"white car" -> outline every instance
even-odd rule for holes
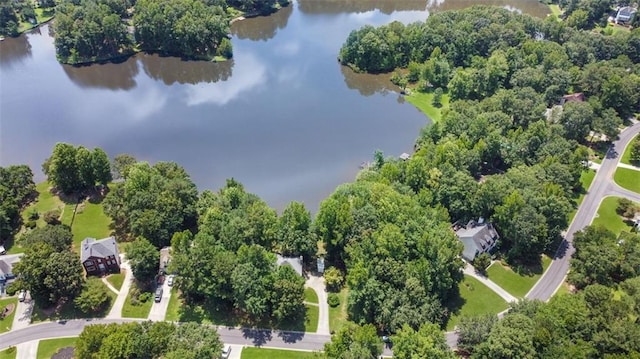
[[[230,345],[226,344],[223,347],[221,357],[221,359],[225,359],[229,358],[231,350],[231,349]]]
[[[26,292],[24,289],[19,292],[18,297],[19,302],[24,302],[26,298]]]
[[[167,284],[168,286],[172,286],[174,282],[174,275],[170,275],[169,277],[168,275]]]

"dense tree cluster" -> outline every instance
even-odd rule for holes
[[[617,284],[631,278],[640,276],[640,235],[624,232],[617,238],[614,233],[602,227],[590,226],[574,235],[573,244],[576,250],[571,261],[571,271],[568,276],[569,282],[579,288],[594,284],[610,286]]]
[[[93,189],[97,183],[105,186],[112,178],[110,170],[110,163],[107,155],[102,149],[96,148],[92,151],[82,146],[76,147],[70,144],[64,143],[57,143],[54,147],[51,157],[46,160],[42,166],[43,171],[47,177],[48,181],[61,192],[67,194]]]
[[[120,57],[133,53],[133,42],[121,17],[126,14],[126,9],[129,5],[128,1],[104,0],[86,0],[78,1],[64,0],[56,7],[56,20],[54,24],[56,53],[61,62],[73,64]]]
[[[139,238],[127,245],[126,252],[126,256],[133,274],[137,281],[141,283],[148,283],[154,280],[158,272],[158,267],[160,259],[160,253],[156,247],[147,240],[143,238]]]
[[[49,245],[56,251],[61,252],[71,247],[73,235],[69,227],[65,225],[51,225],[49,224],[44,227],[36,228],[25,233],[20,240],[21,246],[30,246],[42,243]]]
[[[14,272],[20,276],[20,285],[30,291],[30,296],[44,307],[48,307],[57,303],[72,300],[81,293],[84,283],[83,272],[79,256],[68,247],[58,250],[45,241],[37,241],[27,246],[21,260],[14,267]],[[48,230],[54,227],[44,227]]]
[[[548,303],[524,301],[516,304],[502,320],[498,321],[491,317],[471,318],[461,322],[458,328],[460,336],[459,347],[472,353],[471,358],[591,358],[596,357],[627,358],[640,356],[640,326],[634,321],[640,313],[640,280],[636,277],[621,283],[618,298],[614,298],[612,289],[598,284],[588,286],[577,294],[555,296]]]
[[[451,230],[446,211],[431,208],[420,203],[425,201],[421,196],[412,196],[409,187],[398,186],[398,190],[389,185],[376,181],[380,176],[374,173],[365,174],[355,183],[342,185],[328,198],[322,202],[316,218],[315,226],[319,237],[324,241],[328,259],[335,263],[344,263],[347,271],[347,282],[350,289],[348,301],[349,318],[357,323],[372,323],[381,328],[392,331],[399,330],[404,323],[416,329],[424,322],[443,322],[447,316],[443,306],[462,278],[460,257],[461,245]]]
[[[100,324],[86,326],[76,341],[75,352],[76,357],[91,359],[121,359],[130,358],[153,359],[157,358],[176,359],[207,359],[220,357],[222,346],[219,336],[215,328],[194,323],[185,323],[178,326],[168,322],[135,322],[119,324]]]
[[[33,2],[26,0],[0,0],[0,35],[17,36],[21,22],[26,22],[35,21],[36,17]],[[51,4],[52,0],[42,1],[41,7],[52,6]]]
[[[341,62],[363,71],[387,71],[397,67],[408,67],[400,76],[423,90],[443,89],[449,93],[452,103],[440,122],[425,128],[418,139],[414,156],[407,161],[389,161],[374,167],[383,182],[408,186],[429,206],[445,206],[453,220],[466,220],[480,215],[495,222],[502,237],[501,248],[511,262],[535,262],[566,226],[573,193],[580,188],[579,178],[589,152],[581,145],[587,143],[590,130],[615,138],[622,120],[640,109],[640,59],[638,50],[640,31],[611,36],[579,31],[553,19],[543,21],[497,8],[473,7],[462,11],[433,14],[425,22],[406,25],[395,23],[377,28],[368,27],[352,32],[341,50]],[[562,106],[555,106],[569,91],[582,92],[588,101],[570,101]]]
[[[356,358],[378,358],[382,352],[383,344],[380,338],[377,334],[376,329],[373,325],[368,324],[360,326],[353,323],[347,323],[333,336],[331,342],[325,344],[324,351],[325,357],[329,359]]]
[[[104,201],[104,209],[106,214],[111,217],[116,225],[116,233],[120,239],[144,237],[158,248],[169,245],[172,235],[185,229],[194,227],[196,223],[196,204],[198,193],[195,185],[183,168],[173,162],[160,162],[151,167],[148,163],[138,163],[128,168],[128,175],[125,181],[114,186]]]
[[[208,1],[198,0],[166,0],[162,1],[150,0],[141,0],[136,2],[134,20],[136,40],[142,50],[190,58],[210,58],[216,55],[221,55],[230,58],[231,50],[231,45],[226,36],[229,32],[229,27],[223,1],[219,2],[211,1],[217,5],[210,5]]]
[[[33,198],[36,192],[33,177],[33,173],[29,167],[25,165],[0,167],[0,244],[14,235],[21,225],[21,219],[20,212]]]

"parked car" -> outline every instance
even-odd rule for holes
[[[230,345],[226,344],[223,347],[221,357],[221,359],[225,359],[229,358],[231,350],[231,349]]]
[[[24,289],[20,291],[18,295],[18,299],[20,302],[24,302],[26,299],[26,289],[25,291]]]
[[[167,279],[167,284],[168,286],[172,286],[174,281],[174,275],[169,275]]]
[[[6,254],[6,250],[4,246],[2,245],[0,245],[0,255],[2,255]]]
[[[155,292],[155,296],[154,298],[155,302],[160,302],[162,298],[163,291],[162,287],[158,287]]]
[[[5,273],[4,275],[7,280],[14,279],[16,278],[16,275],[10,272],[9,273]]]

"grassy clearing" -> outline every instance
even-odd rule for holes
[[[631,162],[630,158],[631,154],[631,146],[630,144],[634,142],[640,135],[636,135],[627,146],[621,158],[621,163],[627,164],[630,165],[638,165],[640,164],[635,164]]]
[[[17,354],[17,350],[16,347],[10,347],[2,351],[0,351],[0,359],[15,359]]]
[[[453,330],[459,321],[461,316],[471,316],[491,313],[496,314],[508,308],[508,304],[499,296],[479,281],[472,277],[465,275],[463,280],[459,286],[459,291],[460,297],[450,304],[453,313],[447,324],[447,330]]]
[[[532,288],[551,263],[551,258],[543,254],[541,261],[541,266],[530,268],[523,268],[520,273],[517,272],[497,261],[492,264],[487,270],[488,278],[508,292],[514,296],[520,298],[524,297],[528,291]]]
[[[304,300],[309,303],[313,303],[318,304],[319,302],[318,296],[314,289],[310,288],[305,288],[304,297],[305,298]]]
[[[107,288],[100,278],[91,277],[86,280],[89,281],[97,281],[106,288],[107,295],[110,299],[109,304],[99,312],[93,312],[87,313],[78,308],[72,300],[54,308],[43,308],[36,302],[34,305],[32,316],[32,323],[50,320],[87,318],[102,318],[109,312],[116,298],[116,294]]]
[[[0,334],[11,330],[17,307],[18,301],[16,296],[12,298],[0,299],[0,311],[4,310],[4,308],[10,304],[13,304],[14,308],[11,314],[4,318],[0,320]]]
[[[44,227],[46,224],[43,219],[45,213],[51,210],[57,209],[64,210],[65,204],[60,200],[61,199],[50,192],[51,186],[46,180],[36,185],[36,189],[38,193],[37,199],[24,210],[22,214],[23,222],[27,222],[31,213],[35,211],[39,214],[39,218],[35,221],[38,227]]]
[[[443,94],[441,102],[442,102],[442,106],[438,108],[432,105],[433,97],[433,92],[420,92],[416,90],[413,90],[410,95],[405,97],[407,101],[416,107],[428,117],[435,123],[441,120],[443,109],[448,109],[449,105],[449,94]]]
[[[60,349],[68,347],[75,347],[75,344],[77,337],[72,337],[70,338],[61,338],[44,340],[40,340],[38,345],[37,358],[40,359],[46,359],[50,358],[60,350]]]
[[[72,228],[74,250],[79,251],[80,242],[86,238],[90,237],[99,239],[108,237],[112,231],[109,228],[112,221],[103,211],[103,207],[101,203],[92,203],[89,201],[85,201],[77,206],[77,211]]]
[[[122,269],[120,273],[110,275],[106,278],[109,283],[118,290],[120,290],[124,281],[125,276],[124,269]]]
[[[319,311],[319,307],[312,305],[305,305],[306,310],[305,321],[305,329],[304,327],[305,332],[316,332],[318,327]]]
[[[601,203],[596,216],[593,221],[592,225],[599,225],[608,229],[618,235],[623,231],[629,232],[632,228],[631,225],[624,222],[621,216],[616,213],[616,209],[618,205],[618,201],[619,197],[605,197]]]
[[[640,170],[631,169],[619,167],[616,171],[614,175],[614,180],[617,184],[626,189],[640,194]]]
[[[557,4],[549,4],[548,6],[552,14],[558,18],[558,20],[563,12]]]
[[[153,302],[153,293],[149,293],[148,298],[145,302],[140,302],[139,305],[133,305],[131,302],[131,291],[136,288],[136,284],[132,283],[130,290],[127,296],[124,304],[122,310],[121,314],[123,318],[148,318]]]
[[[298,351],[291,350],[271,349],[251,347],[247,347],[242,349],[241,359],[261,359],[265,358],[276,359],[311,359],[316,357],[314,352],[310,352]]]
[[[181,304],[180,296],[177,289],[174,286],[171,290],[171,294],[166,314],[165,319],[167,321],[180,321],[180,316],[179,312]]]
[[[340,329],[347,320],[347,309],[348,289],[344,288],[338,293],[340,300],[340,304],[335,307],[329,307],[329,326],[332,333],[340,330]]]

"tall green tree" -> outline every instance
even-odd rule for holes
[[[282,214],[278,219],[277,226],[277,246],[282,255],[288,256],[293,255],[301,255],[308,258],[314,255],[317,250],[317,245],[315,237],[310,231],[311,221],[311,217],[310,212],[306,210],[304,204],[297,202],[292,202],[287,205]]]
[[[394,358],[404,359],[421,358],[452,359],[456,357],[448,346],[445,340],[444,335],[440,328],[435,324],[429,323],[425,323],[416,331],[408,325],[404,325],[401,330],[396,333],[392,338],[394,355]]]
[[[152,281],[158,272],[159,268],[160,253],[156,247],[144,238],[139,238],[127,245],[126,257],[129,262],[134,277],[139,281],[143,283]]]

